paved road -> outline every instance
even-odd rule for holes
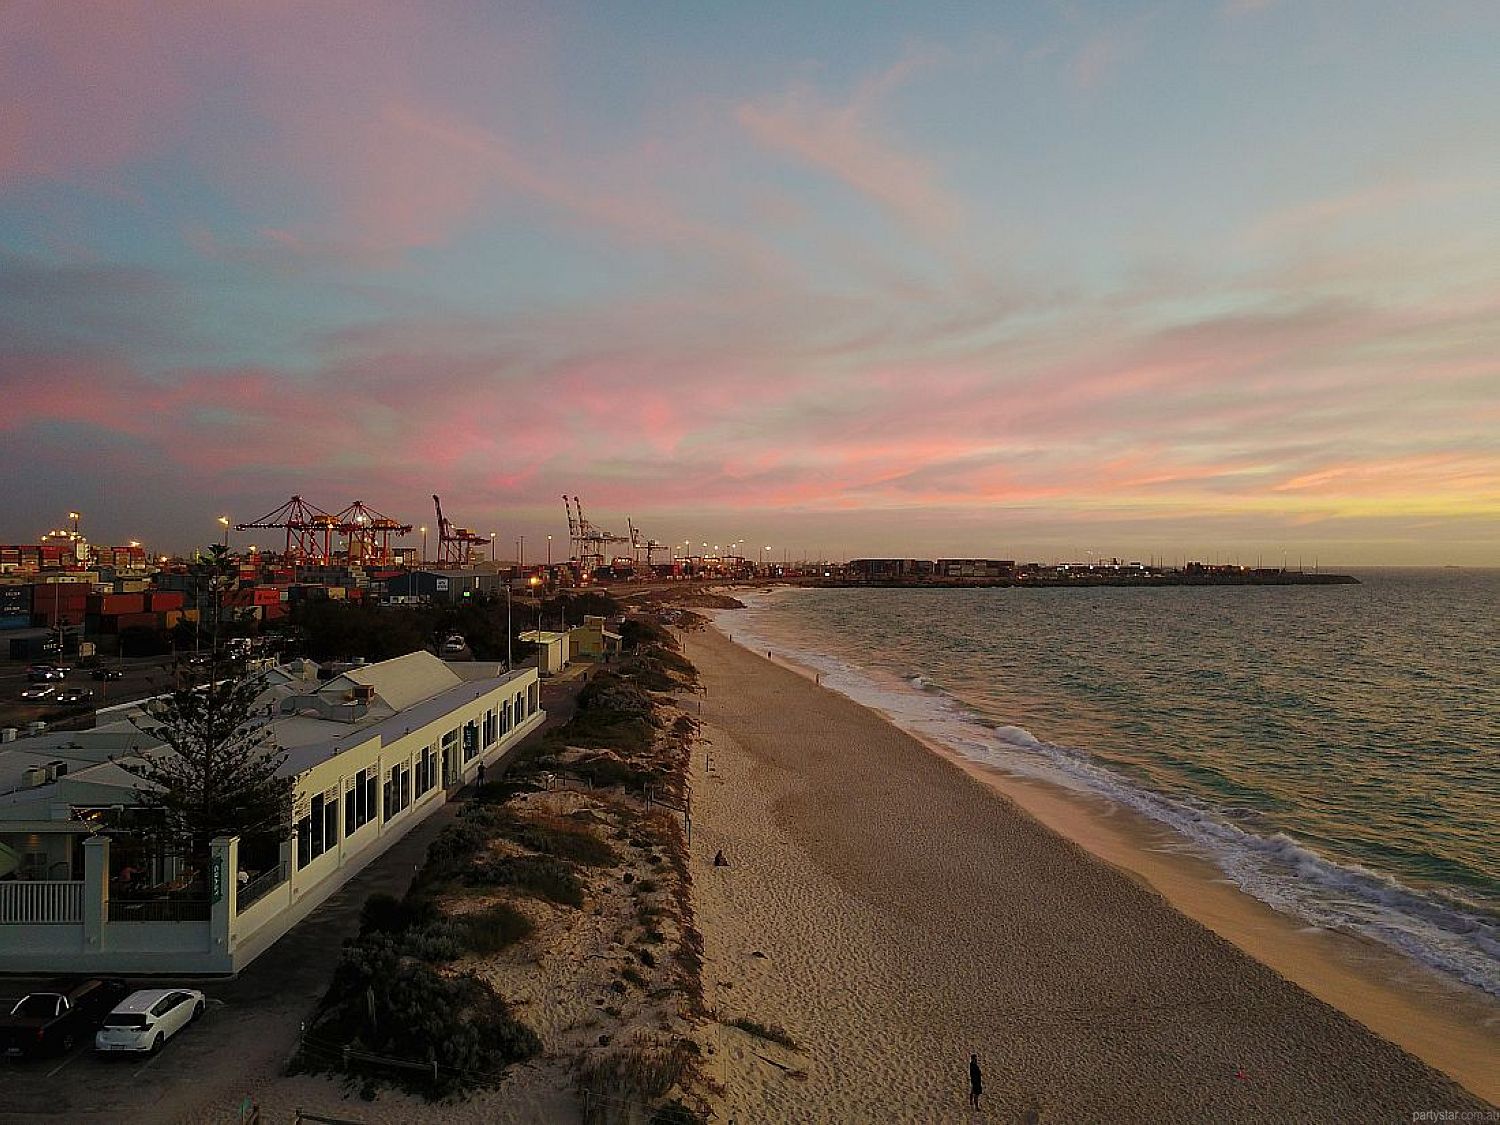
[[[403,896],[432,839],[455,815],[461,803],[451,801],[418,825],[233,980],[131,982],[145,988],[184,984],[204,990],[210,1006],[202,1021],[167,1044],[157,1057],[131,1060],[95,1057],[86,1046],[63,1058],[0,1061],[0,1123],[66,1122],[70,1125],[231,1120],[242,1097],[278,1076],[296,1046],[299,1030],[326,989],[344,940],[357,934],[360,909],[370,894],[381,892]],[[523,745],[528,745],[571,716],[585,668],[576,666],[562,676],[543,682],[542,702],[548,713],[548,722]],[[0,979],[0,994],[23,994],[34,982]],[[329,1116],[339,1116],[336,1104],[329,1104]]]

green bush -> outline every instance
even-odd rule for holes
[[[484,954],[499,952],[534,933],[535,926],[527,916],[508,903],[498,903],[483,910],[464,916],[462,923],[465,943],[472,952]]]
[[[508,834],[513,840],[534,851],[589,866],[608,866],[617,862],[617,853],[606,841],[585,830],[570,829],[559,826],[522,822]]]
[[[526,855],[509,857],[480,864],[472,871],[471,879],[475,882],[515,887],[532,895],[564,905],[581,908],[584,900],[583,886],[569,863],[550,856]]]
[[[542,1044],[532,1030],[512,1017],[503,1000],[483,981],[471,976],[446,977],[425,963],[405,957],[388,935],[374,934],[346,947],[297,1060],[303,1069],[334,1072],[343,1068],[342,1048],[413,1062],[439,1064],[435,1081],[431,1070],[387,1067],[353,1061],[349,1064],[371,1079],[388,1082],[434,1097],[446,1097],[477,1086],[497,1084],[504,1067],[539,1053]]]

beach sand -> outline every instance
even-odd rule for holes
[[[723,1121],[809,1121],[1124,1121],[1413,1120],[1413,1114],[1442,1109],[1483,1113],[1487,1106],[1463,1088],[1271,970],[1173,907],[1144,883],[1046,828],[998,793],[873,713],[706,630],[687,636],[686,651],[703,675],[703,745],[694,756],[693,874],[699,926],[705,936],[705,999],[721,1020],[745,1019],[786,1028],[796,1051],[723,1025],[710,1035],[709,1074],[724,1085]],[[979,1054],[986,1089],[978,1114],[966,1108],[969,1053]],[[721,848],[730,866],[710,864]]]

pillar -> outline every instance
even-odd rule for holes
[[[231,926],[237,909],[238,869],[238,837],[217,837],[210,844],[210,857],[209,886],[211,902],[210,953],[216,957],[228,958],[232,955]]]
[[[97,954],[105,951],[109,896],[110,838],[94,834],[84,842],[84,876],[82,888],[82,922],[84,934],[84,950],[86,954]]]

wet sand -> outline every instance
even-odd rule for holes
[[[1216,1121],[1315,1120],[1410,1121],[1414,1113],[1444,1109],[1484,1113],[1486,1103],[1177,910],[1146,884],[1048,829],[999,792],[864,708],[707,631],[689,636],[686,651],[703,675],[706,747],[694,757],[694,872],[708,1002],[721,1016],[783,1026],[797,1044],[793,1051],[726,1027],[719,1032],[709,1070],[725,1086],[725,1121],[869,1121],[1021,1120]],[[986,1091],[977,1114],[966,1108],[969,1053],[980,1055]],[[721,848],[731,865],[715,869],[708,860]]]

